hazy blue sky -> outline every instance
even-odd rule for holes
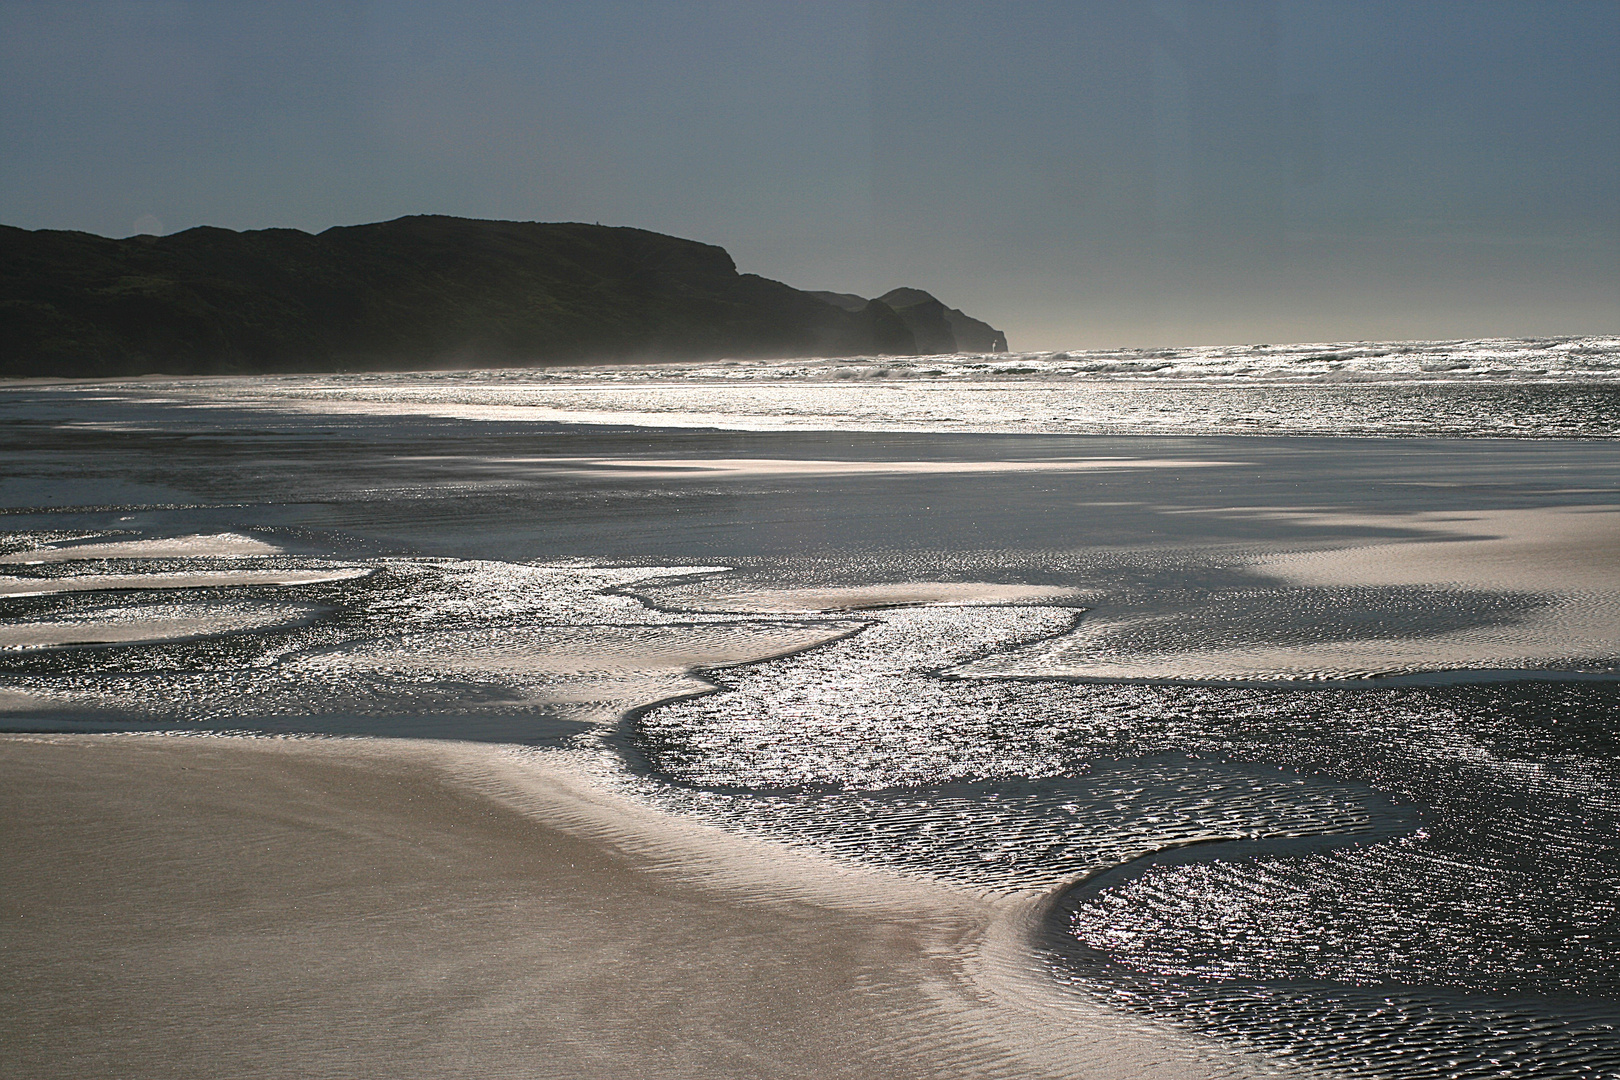
[[[921,287],[1008,330],[1015,348],[1323,339],[1620,332],[1620,3],[1274,0],[970,3],[941,0],[791,3],[114,3],[0,2],[0,223],[121,235],[196,226],[321,228],[419,213],[632,225],[723,244],[746,270],[801,286],[876,294],[900,284]]]

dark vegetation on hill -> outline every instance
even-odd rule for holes
[[[758,276],[740,274],[723,248],[634,229],[591,225],[485,221],[421,216],[309,234],[288,228],[245,232],[203,227],[167,236],[115,240],[78,232],[30,231],[0,226],[0,376],[119,376],[148,373],[199,374],[524,365],[678,359],[861,355],[1006,349],[1004,336],[917,290],[897,290],[880,299],[803,292]]]

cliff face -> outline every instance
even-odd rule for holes
[[[894,309],[913,330],[921,352],[1005,352],[1009,349],[1005,334],[985,323],[946,306],[931,295],[921,290],[900,287],[878,298]],[[925,340],[939,343],[939,347],[923,345]]]
[[[630,228],[414,217],[311,234],[283,229],[243,232],[201,227],[170,236],[114,240],[81,233],[0,228],[0,376],[107,376],[157,372],[183,374],[558,363],[650,359],[858,355],[917,351],[911,324],[886,304],[863,302],[855,311],[758,276],[740,274],[722,248]]]
[[[896,313],[912,336],[913,348],[904,351],[915,353],[941,353],[964,352],[988,353],[1009,351],[1005,333],[956,309],[949,308],[925,291],[909,288],[897,288],[872,301],[850,294],[823,291],[809,294],[848,311],[859,311],[869,303],[879,303]]]

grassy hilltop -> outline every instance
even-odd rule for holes
[[[84,233],[0,227],[0,376],[119,376],[148,373],[201,374],[517,365],[688,358],[814,356],[1006,349],[1004,336],[917,290],[894,290],[891,303],[832,293],[812,294],[738,270],[720,247],[631,228],[418,216],[309,234],[288,228],[241,232],[203,226],[164,237],[140,236],[117,240]]]

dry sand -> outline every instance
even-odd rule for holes
[[[453,743],[122,736],[0,737],[0,829],[9,867],[0,905],[0,1035],[9,1075],[42,1078],[99,1076],[184,1077],[1200,1077],[1266,1074],[1266,1066],[1179,1036],[1146,1031],[1055,991],[1025,953],[1034,898],[995,899],[834,865],[660,815],[591,785],[561,757]]]

